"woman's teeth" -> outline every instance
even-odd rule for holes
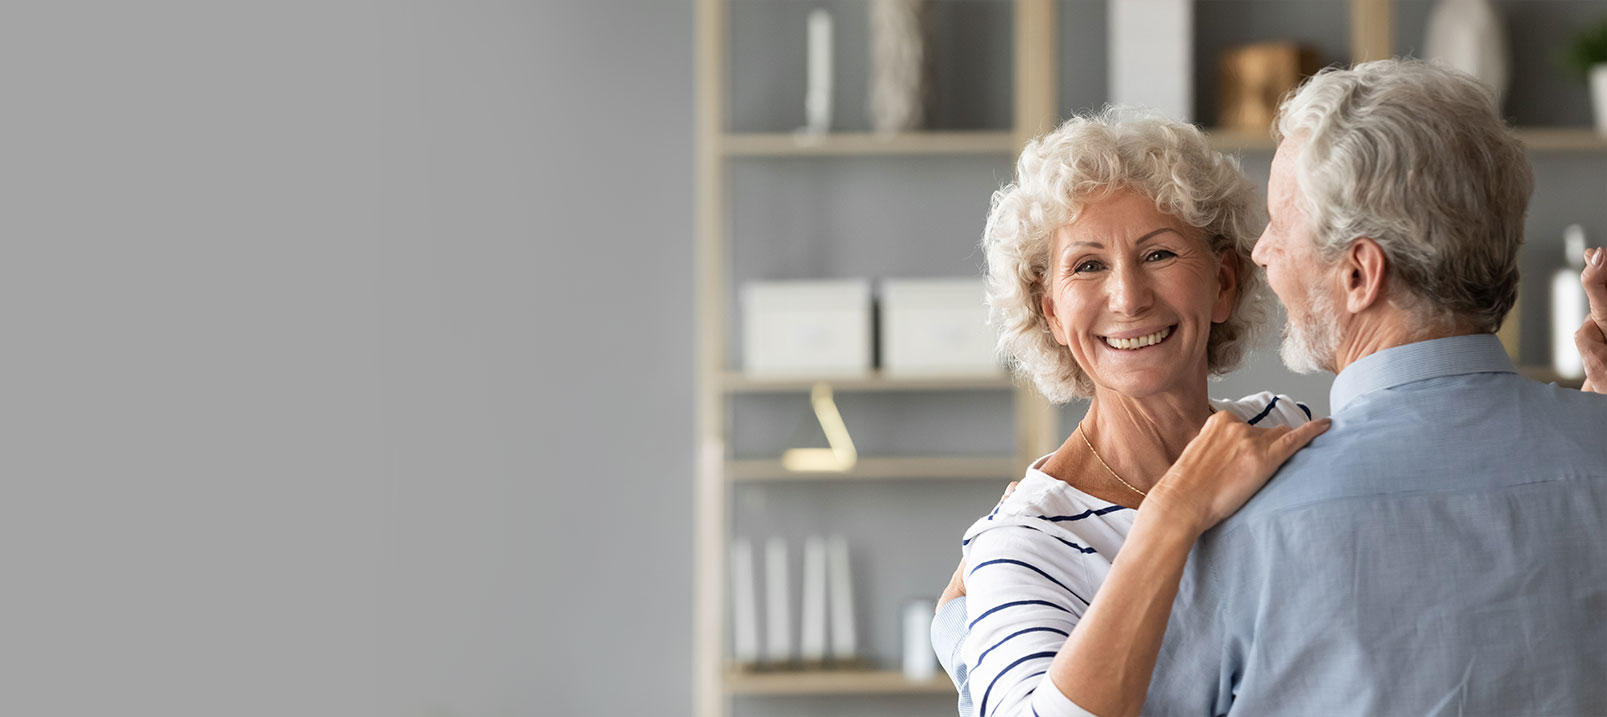
[[[1167,327],[1148,335],[1135,338],[1123,339],[1103,337],[1105,342],[1113,348],[1124,350],[1133,350],[1156,344],[1168,336],[1171,329]]]

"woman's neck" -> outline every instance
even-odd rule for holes
[[[1080,427],[1088,442],[1074,428],[1062,446],[1044,467],[1046,472],[1098,497],[1132,507],[1141,499],[1134,489],[1146,492],[1157,483],[1203,426],[1212,411],[1203,381],[1197,390],[1145,397],[1140,399],[1098,390]]]

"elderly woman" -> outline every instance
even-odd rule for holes
[[[1073,119],[1027,146],[1019,159],[1017,182],[996,193],[985,233],[988,303],[1004,349],[1052,402],[1092,397],[1086,416],[1057,451],[1033,463],[1012,493],[965,534],[961,580],[968,598],[941,606],[933,634],[938,651],[954,674],[953,640],[969,629],[959,650],[961,707],[982,715],[1136,714],[1141,707],[1187,555],[1198,536],[1241,506],[1284,460],[1328,427],[1289,397],[1262,394],[1231,402],[1209,399],[1207,379],[1235,368],[1267,314],[1265,284],[1249,257],[1260,227],[1256,192],[1231,158],[1213,151],[1197,128],[1152,116],[1123,117],[1111,112]]]

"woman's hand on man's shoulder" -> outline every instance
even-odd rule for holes
[[[1331,425],[1330,419],[1319,419],[1294,428],[1283,426],[1257,428],[1226,412],[1218,412],[1212,416],[1146,498],[1140,509],[1168,513],[1168,523],[1198,534],[1214,526],[1244,505],[1285,461]]]

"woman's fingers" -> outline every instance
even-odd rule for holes
[[[1587,319],[1575,333],[1574,340],[1582,361],[1586,376],[1582,389],[1590,392],[1607,393],[1607,332],[1598,326],[1594,319]]]
[[[964,579],[965,562],[962,558],[950,580],[941,593],[936,603],[936,607],[940,609],[943,605],[956,598],[966,595]]]
[[[1586,266],[1581,275],[1581,280],[1590,305],[1590,316],[1603,334],[1607,334],[1607,248],[1586,249],[1585,255]]]
[[[1290,431],[1274,440],[1271,453],[1280,465],[1315,438],[1325,432],[1332,424],[1331,419],[1325,418],[1308,422]]]

